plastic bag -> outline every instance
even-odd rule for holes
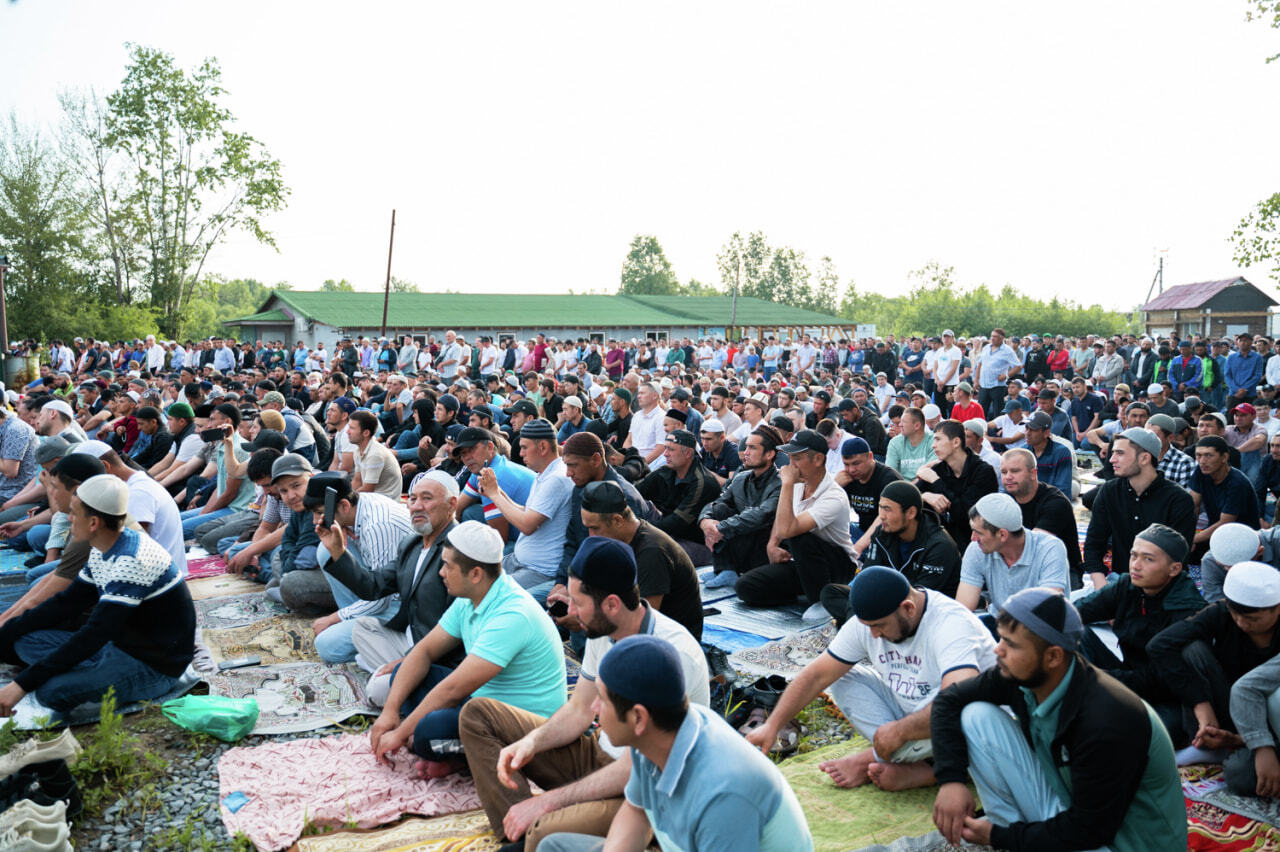
[[[226,742],[235,742],[252,732],[259,715],[259,708],[255,699],[250,698],[238,699],[208,695],[204,696],[189,695],[165,702],[161,707],[163,713],[173,722],[184,729],[206,733]]]

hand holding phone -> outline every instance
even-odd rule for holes
[[[326,530],[330,529],[334,522],[334,516],[336,505],[337,493],[335,489],[331,487],[325,487],[323,525]]]

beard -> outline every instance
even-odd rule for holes
[[[1038,663],[1035,671],[1025,678],[1020,679],[1012,676],[1007,669],[1002,669],[1002,674],[1020,686],[1033,690],[1038,688],[1046,682],[1049,676],[1048,671],[1044,668],[1042,663]]]
[[[584,624],[583,627],[587,639],[593,639],[611,635],[617,629],[616,625],[609,621],[607,617],[601,612],[596,612],[591,621]]]
[[[420,523],[411,521],[411,526],[416,533],[424,537],[430,536],[434,531],[434,526],[430,518],[428,517]]]

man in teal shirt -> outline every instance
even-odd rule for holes
[[[1155,712],[1125,685],[1087,663],[1076,651],[1084,629],[1077,611],[1058,590],[1032,587],[1007,598],[998,618],[997,667],[941,691],[934,700],[931,721],[935,776],[941,785],[934,805],[934,822],[947,840],[958,845],[961,840],[1013,850],[1090,850],[1104,847],[1119,852],[1180,852],[1188,847],[1185,805],[1170,738]],[[974,799],[966,783],[970,774],[981,796],[986,818],[974,817]]]
[[[548,718],[568,699],[563,650],[556,627],[543,609],[501,569],[503,543],[499,533],[481,522],[467,521],[449,530],[442,552],[440,572],[447,590],[455,599],[438,622],[395,668],[384,709],[369,732],[375,758],[390,766],[389,755],[408,745],[421,759],[416,766],[421,777],[442,777],[465,767],[457,725],[461,707],[472,696],[488,697]],[[455,670],[436,664],[461,643],[467,655]]]

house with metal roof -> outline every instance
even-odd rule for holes
[[[1268,293],[1242,277],[1185,284],[1171,287],[1141,307],[1145,330],[1148,335],[1154,337],[1176,333],[1181,337],[1199,335],[1215,339],[1234,336],[1241,333],[1268,334],[1271,328],[1271,309],[1280,303]]]
[[[854,326],[846,319],[753,298],[718,297],[417,293],[391,293],[386,312],[385,336],[442,334],[450,328],[470,341],[483,334],[499,340],[505,337],[526,340],[542,333],[559,338],[622,339],[692,338],[722,336],[730,325],[757,338],[764,334],[787,335],[806,332],[820,336],[852,336]],[[383,293],[281,290],[273,292],[254,315],[225,320],[222,325],[238,330],[238,338],[281,340],[291,346],[300,340],[310,347],[321,341],[330,346],[341,337],[383,336]]]

